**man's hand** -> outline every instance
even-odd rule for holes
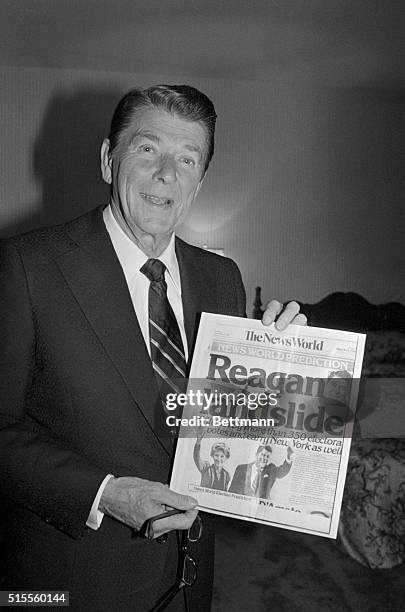
[[[262,323],[265,325],[269,325],[275,321],[275,326],[277,330],[282,331],[291,323],[299,325],[307,325],[307,317],[302,313],[300,313],[300,307],[297,302],[292,301],[287,304],[284,309],[283,304],[276,300],[271,300],[266,306],[262,319]]]
[[[99,506],[99,510],[135,529],[139,530],[145,521],[150,518],[172,509],[178,509],[184,512],[159,520],[154,524],[154,537],[158,537],[168,531],[180,529],[188,529],[193,523],[198,513],[195,508],[197,501],[190,497],[178,494],[169,489],[168,485],[135,477],[124,477],[120,478],[111,478],[104,489]]]

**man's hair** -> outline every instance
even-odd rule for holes
[[[262,445],[260,446],[259,446],[256,452],[256,456],[257,455],[263,450],[268,451],[266,452],[272,453],[272,449],[271,446],[267,445],[266,446]]]
[[[170,113],[175,114],[186,120],[200,122],[203,126],[207,134],[206,153],[203,172],[206,172],[214,152],[214,142],[215,124],[217,115],[213,104],[207,96],[195,88],[187,85],[166,85],[162,84],[153,86],[143,90],[136,88],[132,89],[121,99],[116,108],[113,115],[108,138],[110,142],[110,154],[114,151],[124,130],[130,125],[140,108],[153,108],[162,109]]]

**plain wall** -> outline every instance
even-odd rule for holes
[[[99,146],[107,131],[113,108],[121,95],[135,85],[146,86],[160,82],[179,83],[186,82],[200,88],[213,99],[218,115],[215,156],[193,210],[178,234],[195,245],[221,248],[240,265],[247,290],[249,314],[256,284],[263,286],[263,298],[295,299],[314,303],[332,291],[356,291],[372,302],[405,301],[403,242],[404,230],[402,165],[403,136],[402,132],[404,92],[351,86],[324,87],[304,79],[276,78],[266,82],[187,78],[180,75],[137,74],[57,69],[2,67],[0,71],[0,129],[2,149],[0,161],[0,228],[4,236],[71,218],[108,200],[108,189],[101,179],[99,169]]]

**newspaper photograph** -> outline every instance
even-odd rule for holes
[[[166,408],[168,425],[180,427],[170,487],[174,490],[197,498],[199,509],[207,512],[332,538],[336,538],[350,447],[365,341],[364,334],[305,326],[289,325],[285,331],[278,331],[274,325],[264,327],[261,321],[203,313],[201,319],[187,390],[179,394],[168,394]]]

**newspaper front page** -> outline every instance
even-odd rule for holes
[[[199,508],[204,511],[327,537],[336,538],[348,459],[366,335],[320,328],[291,325],[282,332],[254,320],[203,313],[200,324],[187,390],[184,394],[169,394],[167,402],[167,424],[180,426],[178,441],[170,486],[174,491],[196,497]]]

